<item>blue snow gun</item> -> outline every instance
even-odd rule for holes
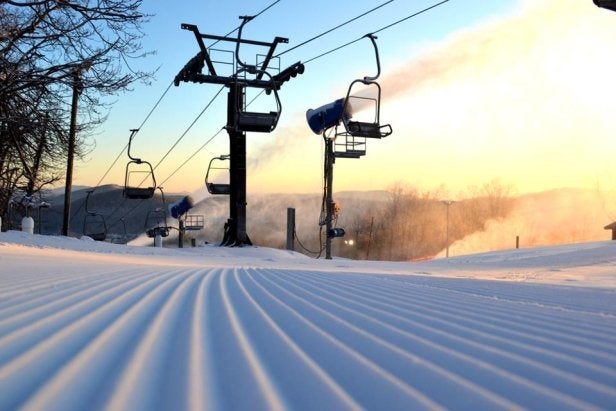
[[[169,209],[172,217],[178,219],[182,217],[186,213],[194,206],[194,201],[191,196],[186,196],[178,202],[174,204],[170,205]]]

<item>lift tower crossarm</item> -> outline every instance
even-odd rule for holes
[[[239,44],[243,44],[261,46],[269,48],[267,55],[260,68],[257,76],[257,80],[261,80],[263,75],[263,71],[265,71],[275,51],[277,45],[281,43],[285,44],[289,42],[288,38],[276,36],[272,42],[268,42],[222,36],[206,34],[201,34],[197,26],[192,24],[182,23],[181,28],[193,32],[200,48],[201,52],[197,57],[202,56],[207,66],[209,72],[213,78],[207,81],[195,81],[198,82],[207,83],[226,84],[232,80],[227,77],[217,76],[216,72],[203,39],[218,41],[235,42],[239,48]],[[257,83],[250,85],[253,87],[267,88],[264,86]],[[243,26],[250,19],[245,19],[241,26]],[[263,82],[269,84],[271,82]]]
[[[183,23],[181,26],[182,29],[189,30],[193,32],[197,41],[202,54],[208,67],[209,72],[213,75],[217,75],[215,69],[207,51],[207,50],[197,26],[195,25]]]

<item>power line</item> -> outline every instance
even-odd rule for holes
[[[334,27],[307,40],[299,44],[276,55],[275,57],[279,57],[284,54],[303,46],[321,37],[334,31],[375,11],[393,2],[395,0],[389,0],[369,10]]]
[[[375,34],[390,28],[405,21],[424,13],[450,1],[451,0],[444,0],[442,1],[412,14],[394,22],[388,25],[371,32],[371,34]],[[356,39],[335,48],[304,61],[304,64],[306,64],[327,55],[346,47],[363,39],[365,36]]]

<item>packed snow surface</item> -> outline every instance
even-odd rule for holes
[[[616,242],[602,242],[482,254],[416,263],[391,263],[341,260],[315,260],[293,252],[255,247],[229,248],[207,246],[185,249],[165,249],[95,243],[91,241],[8,232],[0,234],[0,410],[27,409],[63,410],[176,410],[377,409],[454,409],[473,410],[525,408],[541,410],[590,409],[616,409]]]

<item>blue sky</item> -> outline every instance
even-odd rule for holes
[[[542,62],[539,68],[532,55],[543,51],[537,44],[550,51],[558,48],[546,44],[562,36],[556,30],[566,30],[560,22],[569,17],[556,13],[553,24],[546,20],[545,32],[518,42],[502,40],[502,28],[521,27],[543,12],[549,21],[552,17],[546,13],[558,3],[553,0],[529,1],[501,0],[488,2],[451,0],[434,9],[379,33],[378,38],[384,82],[405,72],[402,89],[412,87],[420,62],[425,60],[434,64],[450,64],[444,56],[460,54],[461,63],[422,78],[423,84],[432,84],[431,94],[415,91],[400,95],[382,107],[382,118],[391,119],[395,134],[370,146],[367,157],[351,162],[339,161],[336,172],[340,177],[339,189],[374,189],[398,182],[429,187],[444,184],[451,190],[500,178],[529,191],[557,186],[577,186],[587,184],[580,181],[552,180],[536,186],[511,178],[512,171],[494,168],[494,150],[501,152],[514,142],[507,140],[471,160],[473,167],[485,160],[488,168],[465,175],[459,171],[466,168],[462,158],[456,158],[458,179],[449,179],[432,165],[441,158],[440,151],[452,143],[448,130],[432,135],[411,136],[421,125],[412,122],[413,113],[404,113],[406,107],[417,105],[419,112],[430,106],[435,91],[448,102],[450,96],[461,96],[460,87],[482,88],[480,77],[470,87],[464,76],[490,75],[489,70],[467,62],[473,59],[496,61],[507,57],[507,48],[520,51],[520,61],[512,61],[530,80],[515,79],[532,87],[534,71],[551,63]],[[283,104],[282,118],[276,131],[270,135],[254,134],[248,136],[249,190],[318,192],[320,185],[321,140],[305,126],[304,111],[340,98],[352,80],[374,72],[374,55],[368,39],[308,63],[304,74],[285,84],[280,94]],[[159,68],[154,82],[149,85],[135,85],[134,90],[118,97],[108,119],[96,137],[97,147],[76,172],[77,184],[95,184],[127,141],[129,129],[138,127],[179,70],[199,49],[191,33],[180,29],[180,23],[197,24],[203,33],[222,35],[237,27],[240,15],[255,14],[273,2],[226,1],[222,2],[184,1],[179,5],[166,2],[148,2],[145,11],[154,15],[145,27],[144,50],[153,50],[157,54],[135,63],[144,68]],[[297,2],[282,0],[245,27],[244,37],[269,42],[276,36],[289,37],[289,44],[278,47],[280,53],[386,1],[333,2],[329,1]],[[219,86],[182,83],[179,87],[172,87],[135,139],[135,154],[156,164],[218,91]],[[280,64],[283,68],[297,61],[304,61],[432,5],[438,1],[395,1],[338,30],[282,56]],[[157,181],[163,181],[225,124],[226,95],[223,91],[157,170]],[[208,158],[228,152],[227,136],[223,131],[182,169],[164,184],[173,191],[193,191],[202,186]],[[426,164],[410,169],[403,156],[390,163],[391,154],[405,150],[420,151],[418,161]],[[588,0],[586,19],[599,19],[604,27],[609,12],[597,8]],[[123,183],[124,155],[103,183]],[[253,105],[268,110],[273,106],[272,100],[263,95]],[[482,48],[484,43],[492,55],[478,57],[471,47]],[[257,51],[246,47],[241,54],[250,61]],[[486,138],[465,145],[462,150],[480,143],[493,144]],[[390,179],[370,177],[381,173],[388,168]],[[463,100],[472,117],[474,100]],[[495,79],[490,84],[487,100],[493,99]],[[529,153],[534,162],[542,157],[543,151]],[[477,126],[459,127],[474,135]],[[392,86],[383,90],[393,95],[400,86]],[[492,37],[504,46],[490,47]],[[575,0],[567,0],[562,6],[571,6]],[[523,178],[533,181],[533,171]],[[528,4],[544,4],[546,10]],[[469,41],[460,42],[459,37],[468,36]],[[459,48],[472,49],[461,54]],[[488,134],[483,124],[479,131]],[[461,72],[451,73],[458,65]],[[548,98],[556,98],[550,89]],[[541,150],[550,150],[545,143]],[[512,90],[501,92],[510,96]],[[521,153],[526,149],[513,147]],[[486,101],[489,105],[502,103]]]

